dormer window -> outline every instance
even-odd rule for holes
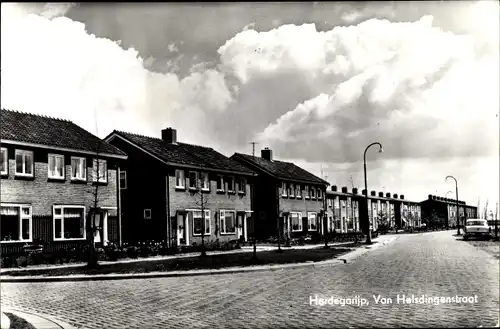
[[[305,185],[304,194],[306,199],[309,199],[310,197],[309,186],[307,185]]]
[[[287,184],[284,182],[282,182],[282,196],[285,197],[287,196]]]
[[[296,184],[295,187],[295,193],[297,198],[301,198],[301,192],[302,186],[300,184]]]
[[[322,199],[322,196],[321,189],[317,189],[317,197],[318,199]]]
[[[316,189],[312,188],[310,190],[311,195],[311,199],[315,199],[315,190]]]
[[[287,192],[289,197],[294,197],[293,184],[289,183],[287,186]]]

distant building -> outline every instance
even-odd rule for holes
[[[412,228],[421,226],[421,211],[419,203],[405,199],[403,195],[380,192],[372,191],[368,197],[368,215],[373,230],[377,230],[382,225],[395,229]],[[335,184],[327,193],[328,230],[331,231],[334,229],[338,232],[356,232],[360,231],[364,232],[362,219],[366,211],[366,193],[364,189],[360,195],[357,188],[353,188],[350,193],[345,185],[339,192]]]
[[[437,196],[429,194],[428,199],[421,202],[422,208],[422,215],[425,223],[431,227],[446,227],[451,228],[457,226],[457,200]],[[458,214],[460,221],[460,225],[463,225],[464,219],[471,218],[477,218],[477,207],[475,206],[466,205],[466,201],[458,200],[459,208]]]
[[[299,167],[292,163],[277,160],[273,158],[272,150],[266,148],[261,151],[261,157],[237,153],[230,157],[258,174],[255,185],[254,202],[254,211],[256,215],[256,229],[257,237],[262,239],[278,235],[278,227],[282,237],[296,237],[323,232],[323,226],[320,221],[320,215],[325,208],[325,195],[328,182]]]

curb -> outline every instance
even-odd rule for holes
[[[237,267],[214,270],[203,270],[181,271],[120,274],[83,275],[63,276],[37,276],[15,277],[0,277],[0,283],[23,283],[46,282],[67,282],[90,281],[122,280],[131,279],[144,279],[163,278],[176,277],[199,276],[209,275],[232,274],[252,272],[277,271],[287,269],[293,269],[305,267],[315,267],[334,266],[344,264],[353,260],[370,251],[385,245],[397,239],[397,237],[378,242],[369,247],[361,248],[356,249],[343,255],[338,258],[317,262],[312,261],[301,263],[272,265],[268,265],[248,267]]]
[[[36,314],[31,312],[21,311],[15,309],[3,308],[2,312],[10,313],[18,317],[23,319],[27,322],[31,324],[38,329],[75,329],[77,328],[69,324],[50,316],[46,315]]]
[[[3,329],[9,329],[10,327],[10,319],[5,315],[3,311],[1,312],[0,313],[0,328]]]

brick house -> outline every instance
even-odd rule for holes
[[[419,203],[405,199],[403,195],[394,194],[381,192],[371,191],[368,200],[368,216],[373,230],[377,230],[380,224],[384,223],[392,228],[420,227],[421,223],[421,211]],[[365,189],[358,195],[358,189],[354,187],[350,193],[347,187],[343,186],[339,192],[336,185],[333,185],[327,195],[328,231],[335,229],[337,233],[364,231],[361,219],[366,212],[366,206]]]
[[[123,224],[124,239],[127,241],[168,240],[170,245],[189,245],[201,243],[204,221],[205,223],[205,241],[216,241],[224,242],[242,238],[246,240],[253,232],[251,201],[252,180],[255,175],[252,171],[211,148],[183,143],[177,141],[177,133],[175,129],[168,128],[161,131],[162,138],[155,138],[118,131],[113,131],[105,140],[125,152],[128,156],[126,171],[122,172]],[[202,203],[204,212],[202,215]]]
[[[275,160],[272,155],[272,150],[265,148],[261,153],[261,158],[245,154],[235,153],[231,158],[246,166],[258,174],[255,184],[254,205],[257,238],[262,239],[277,235],[278,229],[282,236],[292,238],[322,232],[323,226],[320,222],[320,214],[325,208],[325,193],[328,182],[299,167],[292,163]]]
[[[457,211],[456,200],[428,194],[428,199],[421,202],[422,208],[422,214],[424,219],[428,226],[432,227],[436,226],[455,227],[457,226]],[[464,219],[471,218],[477,218],[477,207],[468,205],[464,201],[458,200],[459,208],[460,225],[463,225]]]
[[[94,193],[96,184],[98,184],[99,209],[96,218],[97,226],[104,228],[95,234],[96,243],[119,240],[119,210],[118,178],[121,164],[127,156],[115,147],[108,144],[70,121],[2,109],[0,117],[1,121],[1,184],[0,188],[1,200],[0,218],[1,248],[2,253],[20,252],[26,243],[41,240],[48,251],[73,247],[86,243],[87,236],[86,218],[94,209]]]

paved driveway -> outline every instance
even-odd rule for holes
[[[132,280],[53,283],[1,283],[2,305],[51,315],[78,327],[87,328],[281,328],[384,327],[462,327],[495,326],[498,321],[499,299],[499,264],[491,255],[452,236],[452,231],[421,234],[402,235],[394,242],[370,252],[350,263],[333,267],[307,267],[281,271],[208,276]],[[477,303],[428,305],[397,303],[397,294],[440,297],[477,296]],[[354,298],[358,296],[367,300],[370,305],[328,305],[320,306],[310,305],[310,297]],[[392,304],[376,304],[372,295],[394,299]]]

